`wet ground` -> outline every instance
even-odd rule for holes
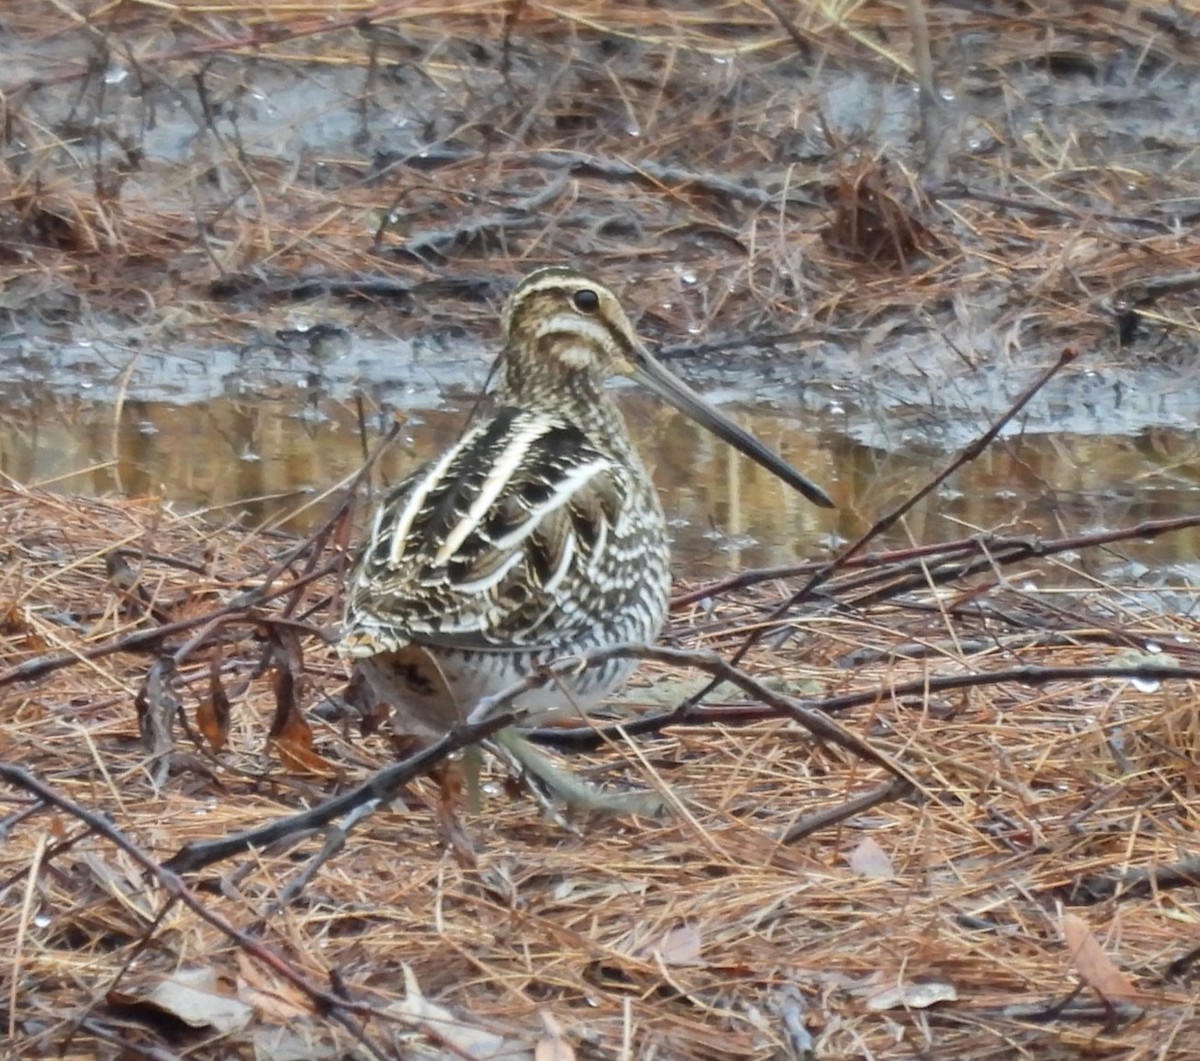
[[[261,24],[215,21],[183,4],[169,24],[143,16],[86,34],[59,10],[19,3],[0,34],[10,118],[3,252],[9,265],[0,331],[0,471],[17,481],[91,493],[151,494],[225,518],[302,528],[395,415],[404,418],[404,439],[382,466],[392,479],[452,440],[483,383],[502,293],[529,263],[574,260],[624,290],[633,316],[675,367],[833,493],[838,512],[816,512],[656,404],[632,393],[625,404],[675,519],[678,558],[689,575],[810,558],[856,536],[976,438],[1068,344],[1081,353],[982,458],[966,468],[888,540],[895,546],[991,530],[1048,537],[1122,526],[1200,509],[1200,321],[1196,309],[1200,199],[1200,65],[1195,18],[1184,10],[1101,5],[1085,17],[1066,4],[1028,18],[1021,8],[931,7],[943,134],[936,152],[920,147],[918,105],[891,8],[815,40],[825,49],[815,63],[763,11],[709,24],[685,5],[658,25],[622,8],[606,23],[530,10],[509,32],[488,13],[355,24],[353,17],[284,23],[268,47]],[[1197,584],[1200,535],[1183,533],[1103,557],[1098,575],[1139,584]]]
[[[353,347],[331,361],[273,351],[199,362],[160,354],[117,376],[91,368],[86,389],[100,392],[95,399],[30,384],[35,401],[13,407],[0,428],[0,468],[23,483],[53,483],[60,491],[164,497],[187,511],[205,507],[218,519],[303,530],[324,511],[326,491],[350,475],[396,415],[403,420],[402,436],[380,465],[390,482],[455,439],[484,380],[487,359],[474,354],[396,357],[396,349]],[[674,526],[677,561],[691,577],[819,557],[866,530],[873,520],[914,492],[946,464],[970,433],[986,428],[987,409],[939,417],[950,401],[879,407],[885,398],[867,385],[814,386],[758,371],[757,402],[747,403],[747,370],[734,364],[699,372],[699,381],[710,397],[831,492],[840,507],[833,513],[815,509],[669,408],[631,389],[622,396],[623,408],[654,471]],[[1103,428],[1116,398],[1098,408],[1070,404],[1066,384],[920,507],[884,541],[895,546],[951,539],[983,531],[1048,537],[1081,534],[1179,515],[1200,505],[1200,441],[1194,428],[1167,422],[1118,433]],[[1186,533],[1088,558],[1087,569],[1094,575],[1145,587],[1180,587],[1200,581],[1200,535]],[[362,388],[367,371],[379,372],[368,389],[389,403],[363,420],[348,379],[335,384],[336,375],[352,369]],[[179,376],[173,384],[192,392],[185,402],[172,388],[159,357]]]

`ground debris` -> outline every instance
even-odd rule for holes
[[[0,587],[21,623],[0,645],[0,754],[9,802],[0,861],[5,898],[0,933],[18,978],[9,1044],[18,1052],[130,1040],[174,1050],[204,1034],[318,1058],[357,1045],[383,1052],[489,1041],[513,1056],[614,1056],[628,1040],[679,1057],[766,1057],[801,1044],[808,1055],[910,1056],[918,1041],[967,1057],[1017,1040],[1035,1054],[1086,1041],[1115,1056],[1159,1026],[1179,1061],[1200,1052],[1191,994],[1194,860],[1180,857],[1176,838],[1200,827],[1197,620],[1130,608],[1118,592],[1018,590],[991,577],[1009,563],[1055,570],[1057,552],[1086,550],[1086,543],[1042,541],[1032,562],[1025,541],[965,541],[922,550],[923,588],[900,577],[912,561],[903,553],[864,555],[786,619],[792,636],[754,646],[738,674],[777,676],[769,685],[726,683],[706,705],[675,718],[653,686],[696,692],[686,660],[731,653],[780,604],[781,571],[679,594],[668,649],[657,649],[624,699],[621,731],[575,759],[637,787],[660,787],[675,810],[665,818],[592,821],[575,833],[542,819],[532,799],[490,786],[482,814],[465,818],[474,858],[457,860],[438,836],[436,783],[416,780],[393,806],[364,818],[321,857],[319,835],[229,853],[184,877],[188,903],[161,864],[189,843],[227,836],[312,806],[393,761],[391,744],[311,709],[338,701],[346,675],[325,632],[336,620],[337,574],[299,540],[211,526],[164,512],[157,502],[70,501],[37,491],[0,489],[0,528],[41,527],[41,541],[0,540],[13,558]],[[186,616],[127,609],[130,585],[112,585],[105,558],[118,536],[155,603],[208,587],[207,609]],[[790,703],[826,713],[870,744],[880,763],[814,735],[778,710]],[[159,699],[186,723],[142,741],[137,696],[158,667]],[[231,695],[221,748],[211,738],[215,674]],[[1108,1007],[1108,1016],[1071,999],[1081,981]],[[1171,667],[1127,646],[1171,643]],[[914,777],[919,789],[886,777],[889,760]],[[985,584],[964,553],[987,553]],[[29,776],[62,797],[48,808]],[[71,970],[87,955],[89,989]],[[76,559],[47,568],[48,553]]]

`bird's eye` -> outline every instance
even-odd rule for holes
[[[575,306],[580,312],[588,314],[594,313],[599,309],[600,301],[598,294],[594,290],[588,289],[582,289],[574,293],[573,298],[573,302]]]

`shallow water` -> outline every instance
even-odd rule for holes
[[[420,409],[420,394],[402,394],[405,412],[368,414],[363,435],[355,400],[312,397],[218,397],[185,405],[133,397],[118,405],[26,389],[23,401],[10,400],[0,428],[0,471],[23,484],[47,484],[65,492],[163,497],[184,508],[208,510],[215,519],[304,530],[329,504],[324,494],[352,473],[394,415],[402,421],[401,436],[378,465],[389,483],[452,443],[473,405],[467,394],[442,399],[433,387],[424,396],[437,406]],[[823,408],[758,410],[727,403],[724,409],[830,492],[839,505],[835,512],[819,510],[668,407],[635,391],[619,398],[662,493],[672,525],[678,571],[691,578],[824,556],[913,493],[952,458],[943,447],[921,444],[919,425],[897,419],[867,424],[831,400]],[[910,514],[883,542],[895,546],[957,538],[982,530],[1047,538],[1093,532],[1193,512],[1200,508],[1200,443],[1195,432],[1159,427],[1123,435],[1031,431],[1002,439]],[[1200,585],[1200,531],[1188,531],[1087,555],[1086,568],[1094,574],[1142,586]]]
[[[862,313],[861,291],[881,291],[855,257],[803,267],[807,237],[827,230],[826,194],[852,173],[854,154],[908,160],[918,125],[917,95],[887,67],[847,60],[813,65],[778,51],[763,53],[745,42],[779,36],[767,17],[738,23],[751,36],[700,52],[634,34],[570,37],[571,60],[555,87],[549,122],[527,125],[528,109],[517,91],[509,121],[519,123],[530,150],[565,147],[601,157],[678,158],[701,171],[728,166],[750,190],[812,183],[780,214],[779,254],[763,253],[755,208],[617,194],[618,184],[586,182],[558,206],[555,225],[523,228],[519,210],[497,241],[439,247],[434,274],[489,292],[511,268],[483,264],[479,255],[602,263],[651,338],[671,342],[779,330],[800,335],[791,350],[762,343],[740,365],[682,363],[682,372],[826,489],[840,505],[826,513],[789,494],[763,472],[646,397],[622,398],[636,436],[665,496],[680,573],[693,576],[824,556],[925,484],[1057,356],[1031,322],[1113,323],[1114,335],[1053,383],[998,442],[922,505],[881,544],[950,540],[980,530],[1055,538],[1200,511],[1200,392],[1193,318],[1173,304],[1128,348],[1115,339],[1115,320],[1094,306],[1110,286],[1191,269],[1166,240],[1143,258],[1127,256],[1127,240],[1143,231],[1087,219],[1115,209],[1162,225],[1165,237],[1193,225],[1190,173],[1200,99],[1192,67],[1179,59],[1185,34],[1139,24],[1126,49],[1112,43],[1092,55],[1093,23],[1062,20],[1053,45],[1020,21],[974,24],[940,61],[958,129],[949,172],[1006,195],[1026,174],[1051,175],[1027,200],[1079,212],[1081,230],[1059,262],[991,256],[969,239],[954,289],[890,318]],[[426,347],[409,338],[430,333],[431,294],[409,304],[336,297],[268,295],[272,279],[365,277],[428,280],[406,257],[379,254],[558,179],[530,161],[524,181],[513,181],[518,155],[492,173],[466,163],[492,156],[495,102],[567,56],[565,40],[520,33],[483,58],[459,26],[398,19],[402,33],[373,38],[348,25],[309,52],[203,56],[203,69],[159,64],[152,79],[121,57],[139,48],[111,49],[96,63],[95,27],[6,41],[6,80],[23,88],[10,153],[19,173],[38,160],[56,196],[29,211],[0,329],[0,472],[68,492],[160,497],[218,518],[304,530],[327,504],[322,495],[352,472],[392,418],[406,416],[402,441],[380,462],[392,482],[456,437],[483,380],[487,361],[471,343]],[[1080,562],[1125,584],[1200,584],[1200,531],[1090,552]],[[127,230],[115,245],[124,296],[88,272],[95,247],[79,236],[66,189],[87,203],[109,167]],[[170,268],[162,268],[160,220],[213,231],[230,251],[216,256],[205,238],[171,242]],[[226,292],[217,303],[206,285],[247,265],[267,282],[258,294]],[[807,285],[849,293],[847,311],[809,319]],[[751,330],[721,299],[758,289]],[[723,122],[679,122],[708,109],[746,119],[727,143]],[[610,75],[637,88],[621,107],[611,107]],[[495,314],[449,315],[461,335]],[[1024,212],[1009,241],[1037,243]],[[746,267],[716,268],[733,242]],[[762,273],[802,279],[800,296]],[[395,187],[427,189],[411,201],[395,199]],[[645,71],[664,69],[661,84],[646,90]],[[151,50],[171,49],[147,22]],[[64,92],[63,71],[77,69],[80,83]],[[959,224],[945,203],[931,216]],[[370,410],[361,429],[353,394]]]

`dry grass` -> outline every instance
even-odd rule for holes
[[[458,1051],[573,1049],[578,1057],[773,1057],[811,1041],[814,1057],[1196,1057],[1200,1040],[1185,954],[1200,941],[1194,837],[1200,826],[1200,626],[1194,618],[1150,614],[1109,586],[1054,593],[963,583],[852,606],[849,585],[873,575],[885,585],[913,563],[899,556],[867,561],[828,586],[839,607],[807,605],[786,620],[790,641],[754,650],[742,666],[780,691],[836,712],[838,719],[919,777],[923,792],[839,819],[792,844],[779,839],[798,820],[879,787],[878,768],[739,698],[718,694],[712,716],[574,759],[608,782],[662,787],[676,809],[662,820],[590,821],[577,832],[543,820],[531,799],[493,790],[482,815],[464,820],[475,851],[446,847],[437,824],[437,787],[419,781],[398,806],[369,816],[289,903],[280,899],[321,847],[315,837],[243,854],[187,876],[194,908],[180,905],[122,849],[84,822],[9,786],[0,867],[2,946],[13,956],[4,1004],[10,1056],[116,1056],[119,1041],[135,1056],[340,1056],[347,1051],[446,1056]],[[211,528],[148,503],[81,502],[9,489],[0,493],[5,638],[0,654],[0,760],[26,768],[160,863],[186,843],[242,830],[309,806],[391,760],[385,744],[318,717],[340,693],[345,674],[322,633],[336,620],[336,575],[325,576],[219,628],[206,624],[296,543]],[[781,599],[775,581],[678,606],[669,641],[728,655]],[[300,701],[315,728],[312,751],[290,759],[266,738],[279,701],[268,630],[287,611],[306,626]],[[188,726],[152,755],[134,704],[166,657],[181,659],[171,686]],[[1121,653],[1154,641],[1189,675],[1141,693],[1128,681],[1059,670],[1127,662]],[[225,749],[215,754],[200,734],[214,653],[233,706]],[[670,706],[694,688],[694,676],[646,665],[629,701]],[[1064,910],[1079,915],[1115,968],[1070,956]],[[82,656],[86,649],[189,618],[194,626],[127,652]],[[1023,564],[1020,581],[1082,579],[1048,558]],[[194,1029],[181,1022],[183,976],[203,979]],[[965,676],[1016,668],[1028,683],[966,686]],[[119,590],[105,562],[114,543],[132,550]],[[303,552],[275,588],[327,561]],[[62,660],[29,682],[31,662]]]
[[[336,717],[344,673],[325,637],[337,620],[337,551],[313,548],[278,566],[293,540],[213,527],[149,502],[85,501],[0,489],[0,766],[19,766],[51,786],[58,809],[9,772],[0,851],[0,943],[10,955],[0,999],[8,1056],[295,1057],[479,1055],[696,1058],[851,1057],[1194,1059],[1200,1052],[1190,953],[1200,942],[1195,837],[1200,826],[1200,632],[1195,615],[1160,615],[1066,562],[1025,552],[1004,571],[936,582],[911,555],[875,559],[826,586],[835,605],[810,603],[781,620],[794,636],[751,651],[743,669],[836,716],[921,779],[922,792],[840,817],[837,810],[888,780],[881,769],[742,699],[681,725],[579,757],[600,779],[662,788],[675,805],[664,820],[589,822],[578,832],[542,820],[531,799],[497,790],[466,824],[475,852],[445,844],[431,781],[357,825],[342,849],[316,867],[317,837],[247,853],[187,876],[185,895],[157,867],[184,844],[267,823],[351,786],[393,759],[390,747]],[[914,148],[915,117],[873,113],[862,126],[828,112],[822,73],[849,80],[859,105],[908,88],[910,61],[904,5],[351,3],[115,3],[90,5],[6,3],[5,142],[0,178],[6,310],[51,324],[103,312],[144,326],[139,339],[227,340],[284,321],[292,299],[323,298],[349,318],[383,305],[389,331],[475,327],[524,264],[575,259],[639,283],[648,333],[858,335],[867,350],[901,320],[928,313],[1007,336],[1005,353],[1031,335],[1116,351],[1116,333],[1142,321],[1196,345],[1196,153],[1148,88],[1134,92],[1141,127],[1088,124],[1126,103],[1104,75],[1123,56],[1131,78],[1188,78],[1198,54],[1194,4],[928,6],[939,75],[966,105],[949,111],[940,147]],[[729,655],[797,584],[770,579],[678,607],[671,640]],[[1149,690],[1089,671],[1153,641],[1185,670]],[[694,687],[694,675],[647,665],[629,700],[674,705]],[[267,573],[282,592],[248,612],[235,598]],[[780,837],[821,810],[831,822],[788,844]],[[213,671],[232,703],[227,731],[213,706]],[[1028,667],[1001,684],[967,684],[974,674]],[[1076,945],[1080,917],[1103,957]],[[1061,78],[1084,81],[1064,110]],[[281,691],[281,671],[302,680],[294,698]],[[916,585],[878,590],[906,571]],[[316,869],[291,902],[283,890]]]
[[[24,81],[5,84],[10,144],[0,182],[14,285],[34,308],[52,295],[131,315],[174,333],[225,338],[272,321],[272,306],[325,292],[357,314],[379,302],[413,316],[399,331],[476,324],[476,303],[495,296],[524,264],[581,258],[610,275],[638,280],[649,332],[721,335],[804,328],[807,337],[862,332],[896,312],[959,315],[1011,338],[1069,339],[1085,349],[1132,327],[1131,312],[1195,342],[1196,240],[1186,238],[1200,193],[1187,118],[1173,126],[1157,92],[1185,91],[1200,50],[1187,5],[1045,3],[1033,11],[931,5],[927,14],[940,83],[957,101],[934,113],[940,143],[921,147],[915,113],[902,115],[911,65],[904,3],[797,4],[786,29],[772,13],[781,4],[651,5],[496,3],[314,4],[105,4],[82,27],[65,5],[21,2],[5,9]]]

